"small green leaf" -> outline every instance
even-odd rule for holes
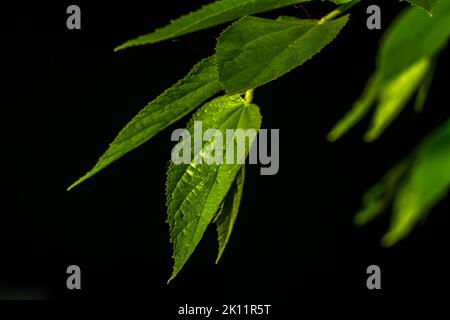
[[[406,0],[409,2],[413,5],[420,7],[424,9],[431,15],[432,15],[434,7],[435,7],[437,0]],[[444,1],[446,0],[442,0],[440,1]]]
[[[447,194],[450,184],[450,118],[443,125],[431,133],[417,148],[413,156],[413,161],[408,175],[404,180],[397,192],[393,207],[393,215],[390,228],[382,241],[383,245],[388,246],[392,245],[409,234],[415,225],[422,220],[433,206]]]
[[[203,60],[195,66],[188,75],[143,108],[125,127],[118,135],[92,169],[67,189],[69,190],[94,175],[108,166],[113,162],[132,150],[136,148],[154,136],[159,132],[188,114],[206,100],[222,90],[222,87],[219,81],[213,57],[210,57]]]
[[[205,29],[231,21],[247,15],[255,14],[304,2],[311,0],[220,0],[204,6],[200,9],[194,12],[179,18],[173,21],[167,26],[157,30],[149,34],[143,35],[135,39],[126,42],[115,49],[115,51],[134,46],[156,43],[165,40],[177,37],[197,31]]]
[[[379,89],[379,74],[374,74],[368,81],[364,90],[360,98],[353,103],[352,109],[348,112],[344,116],[335,126],[330,132],[327,137],[330,142],[334,142],[342,136],[364,117],[370,109],[376,100]]]
[[[242,196],[245,177],[245,167],[246,166],[242,165],[238,173],[232,186],[228,192],[226,197],[221,208],[216,222],[217,228],[219,248],[218,255],[216,261],[217,264],[222,255],[231,235],[237,216]]]
[[[242,92],[260,86],[277,78],[311,58],[336,37],[348,20],[348,15],[335,20],[322,23],[316,20],[285,19],[274,20],[252,17],[245,17],[236,22],[224,31],[220,37],[216,49],[216,60],[220,79],[228,93]]]
[[[390,170],[388,172],[379,183],[375,185],[366,192],[363,197],[363,207],[356,215],[354,221],[357,225],[362,226],[374,219],[390,207],[398,186],[404,177],[409,167],[410,163],[408,158],[400,162]]]
[[[435,57],[445,46],[450,35],[450,0],[442,0],[437,3],[434,16],[430,18],[422,9],[416,8],[409,8],[401,13],[390,26],[383,37],[378,55],[378,59],[377,63],[383,79],[387,81],[395,77],[423,58],[428,57]]]
[[[423,58],[408,69],[404,71],[394,79],[383,85],[379,93],[379,102],[377,106],[373,117],[371,126],[365,135],[364,139],[369,142],[375,140],[398,115],[421,84],[427,73],[430,67],[430,59]]]
[[[248,103],[238,95],[220,97],[208,103],[195,113],[187,128],[190,135],[177,144],[174,150],[179,146],[185,157],[184,148],[187,144],[190,151],[190,162],[178,164],[171,162],[168,169],[166,191],[167,196],[168,220],[170,227],[171,241],[174,247],[173,257],[175,261],[172,274],[169,281],[176,276],[193,252],[229,190],[242,164],[238,162],[223,161],[222,163],[211,162],[209,150],[217,150],[216,146],[221,148],[223,157],[230,150],[234,150],[234,156],[240,154],[246,156],[240,160],[244,160],[249,151],[250,145],[260,127],[261,121],[259,109],[256,105]],[[256,134],[247,136],[249,143],[241,144],[236,136],[232,139],[220,139],[214,136],[204,141],[201,146],[197,147],[195,141],[202,141],[201,133],[195,126],[201,122],[202,130],[214,129],[224,137],[227,129],[250,131]]]

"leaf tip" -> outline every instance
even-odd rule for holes
[[[328,133],[326,138],[328,142],[332,143],[336,141],[337,139],[338,141],[339,135],[337,135],[334,131],[333,129],[332,131]]]
[[[381,240],[381,245],[385,248],[389,248],[393,246],[397,241],[391,233],[387,233],[386,236],[385,234]]]
[[[372,141],[376,140],[379,135],[379,134],[373,131],[374,130],[369,130],[368,132],[364,134],[363,138],[364,142],[369,143],[374,142]]]
[[[117,52],[122,50],[125,49],[126,45],[124,45],[127,43],[125,43],[123,44],[122,44],[118,46],[113,49],[113,52]]]

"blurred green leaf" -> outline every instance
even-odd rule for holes
[[[343,135],[369,112],[372,105],[376,108],[372,121],[371,127],[365,135],[365,141],[374,141],[398,115],[416,91],[417,95],[414,107],[416,111],[421,109],[425,102],[434,71],[434,62],[438,54],[444,47],[450,35],[450,0],[442,0],[437,3],[434,17],[429,17],[421,8],[409,8],[403,11],[395,20],[386,32],[379,49],[377,61],[377,67],[360,98],[354,103],[352,108],[335,126],[328,135],[328,141],[335,141]]]
[[[433,17],[428,16],[422,9],[416,8],[408,8],[399,15],[389,27],[383,37],[380,47],[377,60],[378,69],[381,73],[383,80],[391,80],[418,61],[426,57],[434,57],[446,46],[450,33],[450,0],[441,0],[437,3]]]
[[[253,129],[257,132],[260,128],[261,118],[258,106],[248,103],[238,95],[220,97],[208,103],[195,113],[187,128],[191,135],[187,141],[182,140],[178,145],[182,147],[184,143],[189,142],[191,153],[191,163],[174,164],[171,160],[167,174],[166,195],[167,193],[168,221],[170,227],[171,241],[174,247],[173,257],[175,261],[172,275],[169,281],[176,276],[193,252],[228,192],[242,164],[237,163],[232,164],[210,162],[207,158],[207,148],[215,148],[215,144],[220,144],[224,152],[233,147],[236,154],[238,147],[235,139],[224,141],[220,141],[213,136],[208,140],[203,142],[202,148],[195,148],[194,136],[202,133],[194,132],[195,122],[201,121],[203,130],[216,129],[224,136],[227,129]],[[245,144],[245,157],[248,153],[251,143],[255,137],[251,137],[250,142]],[[225,149],[221,144],[225,142]]]
[[[409,234],[416,224],[425,218],[430,209],[447,194],[450,184],[450,118],[425,138],[408,157],[401,161],[388,172],[380,182],[367,191],[363,197],[363,208],[355,215],[355,224],[363,225],[372,220],[392,206],[392,215],[390,227],[382,241],[383,246],[391,246]]]
[[[432,207],[447,194],[450,184],[450,118],[443,125],[431,133],[418,147],[413,155],[412,163],[407,176],[400,186],[396,194],[393,206],[393,214],[390,227],[387,233],[382,240],[385,246],[391,246],[410,233],[413,228],[419,221],[423,219]]]
[[[365,135],[365,140],[369,142],[375,140],[398,115],[421,84],[427,73],[430,67],[430,63],[429,59],[423,58],[408,69],[407,69],[386,84],[382,84],[378,96],[379,102],[374,113],[371,126]]]
[[[363,197],[363,207],[356,215],[354,220],[357,225],[361,226],[371,221],[388,209],[394,199],[397,188],[399,184],[404,177],[410,163],[408,158],[400,162],[390,170],[388,172],[379,183],[375,185],[366,192]]]
[[[317,20],[288,19],[284,18],[275,20],[252,17],[245,17],[239,20],[226,29],[219,38],[216,49],[216,59],[220,79],[228,93],[242,92],[257,87],[273,80],[305,62],[323,49],[328,43],[332,41],[347,22],[349,16],[345,16],[338,19],[322,23]]]
[[[231,21],[247,15],[255,14],[280,8],[299,3],[310,1],[311,0],[220,0],[204,6],[198,10],[174,20],[168,25],[153,32],[128,41],[116,48],[115,51],[134,46],[157,43],[158,42],[177,37],[197,31],[205,29]]]
[[[327,137],[330,142],[336,141],[349,130],[365,116],[372,106],[376,100],[379,89],[379,74],[375,73],[368,81],[364,90],[360,98],[354,102],[353,106],[335,126],[330,132]]]
[[[421,112],[425,103],[432,83],[435,69],[436,65],[436,59],[434,59],[429,63],[431,64],[423,80],[420,85],[419,89],[418,89],[414,105],[414,110],[417,112]]]

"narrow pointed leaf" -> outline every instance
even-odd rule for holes
[[[420,220],[424,219],[426,215],[433,206],[447,194],[450,184],[450,119],[437,129],[419,145],[413,156],[414,159],[407,178],[403,182],[398,191],[394,202],[393,215],[390,228],[382,241],[385,246],[391,246],[411,232],[413,228]]]
[[[174,263],[173,272],[169,281],[176,276],[193,252],[229,190],[242,163],[237,162],[233,163],[225,162],[226,157],[223,156],[224,162],[211,162],[211,155],[208,150],[217,150],[216,147],[223,147],[221,155],[225,154],[230,150],[234,150],[234,155],[244,155],[244,160],[249,151],[250,145],[260,127],[261,119],[258,106],[248,103],[238,95],[220,97],[206,104],[196,113],[187,128],[190,135],[177,144],[183,151],[183,156],[190,154],[188,163],[175,164],[171,162],[168,169],[166,189],[168,213],[168,222],[170,226],[171,241],[174,248]],[[237,139],[224,139],[212,138],[204,140],[200,147],[196,147],[195,141],[202,138],[196,127],[201,122],[202,130],[215,129],[225,138],[227,129],[242,129],[246,133],[254,132],[248,137],[246,145],[238,144]],[[187,145],[188,151],[183,150]]]
[[[388,209],[394,198],[398,187],[405,175],[409,167],[410,163],[408,158],[401,161],[390,170],[388,172],[379,183],[375,185],[366,192],[363,197],[363,207],[356,215],[354,221],[357,225],[361,226],[371,221]]]
[[[204,6],[200,9],[194,12],[174,20],[167,26],[156,30],[149,34],[143,35],[135,39],[126,42],[115,49],[117,51],[128,47],[155,43],[205,29],[237,19],[243,16],[255,14],[299,3],[310,1],[311,0],[220,0]]]
[[[330,132],[327,137],[330,142],[333,142],[340,138],[343,135],[362,119],[368,112],[376,100],[379,89],[379,74],[374,74],[369,80],[360,98],[353,103],[352,109],[348,112],[344,116],[335,126]]]
[[[213,56],[203,60],[195,66],[188,75],[143,108],[125,127],[118,135],[92,169],[77,181],[69,187],[69,190],[102,170],[127,153],[136,148],[154,136],[162,130],[188,114],[206,100],[222,90],[222,87],[218,79]]]
[[[243,164],[238,173],[232,186],[228,192],[223,204],[216,222],[217,228],[219,248],[218,255],[216,261],[218,263],[225,249],[231,235],[237,216],[242,196],[245,177],[245,167]]]
[[[322,24],[317,20],[285,19],[274,20],[252,17],[245,17],[236,22],[224,31],[220,37],[216,49],[216,60],[220,79],[228,93],[242,92],[259,86],[271,81],[288,72],[294,68],[301,65],[323,49],[328,43],[332,41],[347,22],[349,17],[345,16]]]
[[[379,102],[377,106],[373,117],[371,126],[365,136],[365,140],[369,142],[375,140],[398,115],[418,88],[425,77],[430,67],[430,59],[424,58],[419,61],[408,69],[403,72],[397,77],[384,85],[381,90],[379,96]]]

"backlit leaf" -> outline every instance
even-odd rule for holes
[[[421,8],[409,8],[403,11],[394,21],[390,26],[383,37],[378,56],[377,65],[382,77],[386,81],[390,80],[410,67],[418,61],[426,57],[434,57],[444,48],[448,41],[450,34],[450,0],[440,0],[437,4],[433,17],[428,16]]]
[[[450,184],[450,119],[437,129],[419,145],[413,156],[413,161],[408,175],[400,186],[395,199],[393,207],[393,214],[390,228],[383,239],[383,243],[386,247],[392,245],[409,234],[415,225],[422,220],[433,206],[447,194]]]
[[[237,156],[239,150],[244,157],[249,153],[250,142],[239,148],[238,139],[220,139],[212,137],[203,142],[199,148],[195,147],[195,135],[201,141],[201,133],[195,128],[201,123],[203,132],[209,129],[215,129],[225,138],[227,129],[241,129],[256,132],[260,129],[261,119],[258,106],[248,103],[238,95],[220,97],[208,103],[196,113],[187,128],[190,135],[177,144],[183,151],[183,146],[188,146],[190,151],[190,162],[178,164],[171,162],[168,169],[166,191],[167,196],[168,220],[170,227],[171,241],[174,247],[173,257],[175,261],[172,275],[169,281],[176,276],[193,252],[228,192],[242,164],[228,161],[221,163],[211,162],[210,155],[207,150],[218,146],[223,147],[223,154],[232,149]],[[256,134],[246,139],[252,143]]]
[[[140,45],[156,43],[165,40],[177,37],[197,31],[205,29],[237,19],[243,16],[255,14],[299,3],[310,1],[311,0],[220,0],[204,6],[200,9],[194,12],[174,20],[167,26],[156,30],[149,34],[143,35],[135,39],[126,42],[115,49],[117,51],[128,47]]]
[[[224,31],[220,37],[216,49],[216,60],[220,79],[228,93],[242,92],[257,87],[273,80],[305,62],[323,49],[328,43],[332,41],[347,22],[349,16],[345,16],[338,19],[322,23],[317,20],[283,19],[274,20],[252,17],[245,17],[236,22]]]

